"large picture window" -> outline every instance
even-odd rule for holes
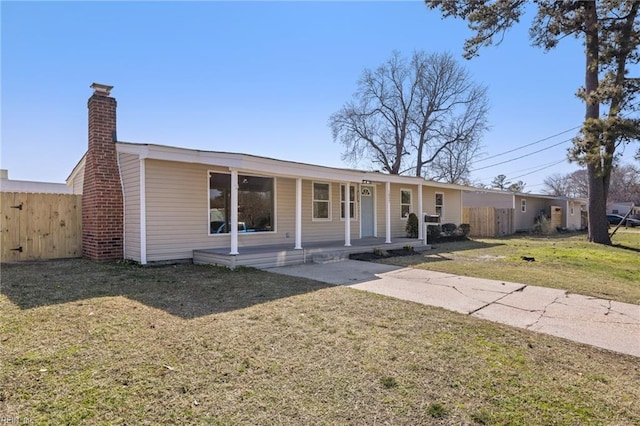
[[[268,232],[274,230],[274,178],[245,175],[238,175],[238,231],[242,233],[257,232]],[[222,234],[230,232],[231,204],[231,175],[211,172],[209,178],[209,218],[211,234]]]
[[[313,220],[331,220],[330,213],[330,184],[328,183],[313,182]]]
[[[350,185],[349,188],[349,216],[352,220],[356,218],[355,210],[356,212],[355,205],[355,187]],[[341,185],[341,193],[340,197],[341,203],[341,219],[345,219],[345,204],[344,200],[345,196],[345,185]]]

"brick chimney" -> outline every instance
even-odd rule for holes
[[[88,99],[88,148],[85,161],[82,207],[83,227],[83,256],[96,261],[117,261],[123,259],[123,196],[116,151],[116,100],[109,96],[112,86],[93,83],[94,94]]]

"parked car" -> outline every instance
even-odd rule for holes
[[[625,221],[626,226],[632,227],[639,226],[640,226],[640,220],[634,218],[628,217],[626,220],[623,218],[625,217],[617,214],[607,214],[607,219],[610,225],[617,225],[621,223],[624,219]]]
[[[222,221],[215,221],[211,223],[211,233],[222,233],[229,232],[225,229],[226,227],[226,222]],[[254,229],[248,229],[245,222],[238,222],[238,233],[256,232]]]

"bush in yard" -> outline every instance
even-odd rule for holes
[[[441,232],[439,224],[438,226],[427,226],[427,236],[428,242],[433,242],[437,241],[440,238]]]
[[[533,228],[531,229],[531,233],[534,234],[549,235],[557,231],[551,226],[551,221],[544,214],[540,214],[540,215],[536,217]]]
[[[442,227],[442,233],[448,236],[450,236],[454,235],[457,229],[457,225],[453,223],[444,223],[446,224],[442,224],[441,229]]]
[[[410,213],[407,220],[406,227],[406,234],[408,238],[417,238],[418,236],[418,229],[419,223],[417,215],[414,213]]]
[[[470,235],[470,224],[463,223],[462,225],[461,223],[458,229],[462,235],[462,236],[466,238],[467,237]]]

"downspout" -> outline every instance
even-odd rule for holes
[[[120,183],[120,187],[122,192],[122,250],[122,255],[123,259],[126,259],[125,251],[127,246],[126,243],[126,207],[126,201],[125,192],[124,181],[122,177],[122,169],[120,161],[120,155],[117,151],[117,141],[114,140],[114,144],[116,144],[116,160],[118,171]],[[115,133],[114,138],[115,140]]]

